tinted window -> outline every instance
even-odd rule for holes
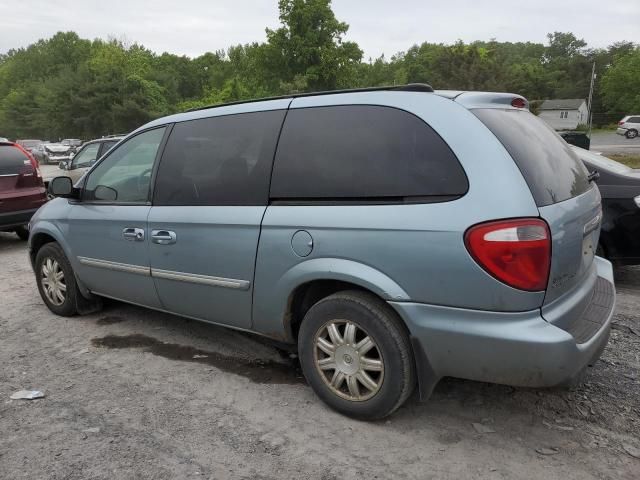
[[[83,194],[83,199],[91,201],[110,201],[130,203],[143,203],[148,202],[151,173],[157,152],[165,131],[164,127],[144,132],[129,139],[112,152],[92,170],[87,180]]]
[[[414,115],[394,108],[362,105],[311,108],[292,110],[288,114],[281,137],[274,169],[271,193],[272,198],[374,199],[438,196],[460,196],[469,189],[466,176],[456,157],[443,140],[426,124]]]
[[[584,165],[561,137],[541,119],[524,110],[478,109],[472,111],[494,134],[505,147],[519,168],[531,191],[538,206],[543,206],[563,201],[586,192],[590,187],[587,177],[588,173]]]
[[[628,119],[628,122],[633,123],[640,123],[640,117],[632,117]]]
[[[0,145],[0,175],[13,175],[32,170],[30,159],[19,148],[9,145]]]
[[[267,204],[271,166],[279,132],[285,111],[269,111],[208,118],[179,123],[174,126],[162,157],[155,186],[154,205],[263,205]]]

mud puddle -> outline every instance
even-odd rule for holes
[[[155,355],[174,360],[185,361],[209,365],[224,371],[242,376],[256,383],[269,384],[306,384],[298,363],[291,360],[285,363],[271,361],[251,360],[198,349],[188,346],[162,342],[154,338],[140,334],[133,334],[124,336],[111,335],[92,339],[91,343],[96,347],[114,349],[141,348]]]

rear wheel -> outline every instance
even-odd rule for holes
[[[638,131],[634,129],[628,129],[625,134],[626,138],[630,139],[634,138],[638,136]]]
[[[22,240],[28,240],[29,236],[29,233],[28,229],[24,226],[19,226],[14,230],[18,237]]]
[[[300,329],[299,340],[300,361],[306,378],[318,396],[332,408],[343,414],[357,418],[373,420],[389,415],[404,403],[415,387],[415,369],[408,335],[397,316],[386,303],[371,294],[357,291],[348,291],[332,295],[316,303],[306,314]]]

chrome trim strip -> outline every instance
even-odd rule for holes
[[[4,174],[0,175],[0,177],[16,177],[20,175],[18,174]]]
[[[81,264],[93,267],[102,268],[111,270],[137,274],[147,276],[151,276],[150,268],[142,266],[121,263],[79,256],[77,257]]]
[[[248,290],[250,285],[249,281],[234,279],[217,277],[197,274],[178,272],[151,268],[151,276],[164,279],[200,284],[242,290]]]

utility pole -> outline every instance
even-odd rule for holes
[[[595,71],[596,64],[594,61],[592,69],[590,87],[588,99],[588,122],[589,120],[588,129],[588,135],[591,139],[592,121],[593,116],[592,107],[593,93],[595,80],[596,76]]]

